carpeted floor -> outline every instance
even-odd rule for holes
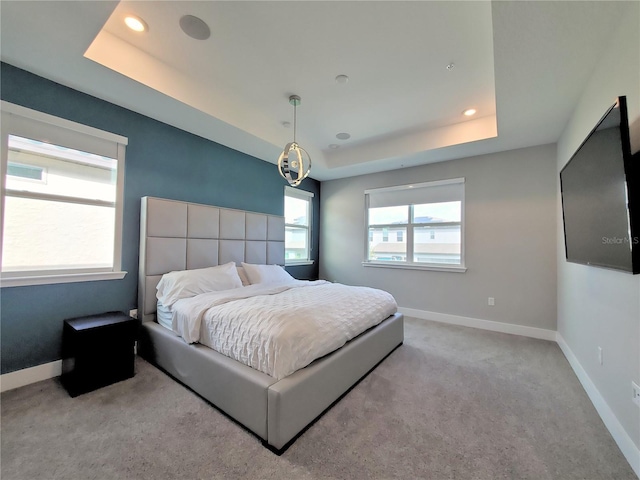
[[[1,453],[1,480],[26,479],[88,480],[93,479],[421,479],[632,479],[636,477],[606,429],[556,343],[406,318],[405,343],[295,442],[280,458],[263,447],[258,439],[148,363],[138,360],[135,378],[71,399],[56,380],[48,380],[2,394]]]

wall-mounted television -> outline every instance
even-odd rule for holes
[[[626,97],[622,96],[607,111],[574,154],[560,173],[566,258],[569,262],[624,271],[635,274],[640,273],[640,167],[640,152],[631,155]]]

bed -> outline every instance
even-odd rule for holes
[[[284,217],[144,196],[141,206],[138,312],[142,322],[138,351],[142,356],[197,393],[260,438],[264,445],[276,453],[282,453],[301,433],[403,342],[403,315],[397,312],[347,342],[344,346],[314,361],[309,365],[280,379],[252,368],[199,343],[190,344],[164,326],[157,323],[157,306],[156,289],[163,275],[172,272],[213,267],[231,262],[261,265],[284,265]]]

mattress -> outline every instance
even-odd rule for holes
[[[315,360],[336,350],[361,333],[381,322],[397,311],[396,302],[388,292],[366,287],[356,287],[322,281],[309,282],[297,281],[279,285],[254,285],[221,292],[212,292],[177,301],[172,308],[172,329],[189,343],[197,342],[277,379],[281,379],[306,366]]]

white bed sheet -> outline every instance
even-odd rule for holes
[[[356,336],[379,323],[397,311],[397,305],[394,299],[388,292],[366,287],[356,287],[322,281],[295,281],[284,284],[274,285],[255,285],[219,292],[212,292],[180,300],[173,305],[172,328],[189,343],[199,342],[217,351],[278,379],[283,378],[323,356],[337,349]]]
[[[171,307],[164,306],[160,301],[158,301],[156,310],[157,312],[157,322],[162,326],[170,330],[173,330],[172,325],[172,315],[173,315]]]

